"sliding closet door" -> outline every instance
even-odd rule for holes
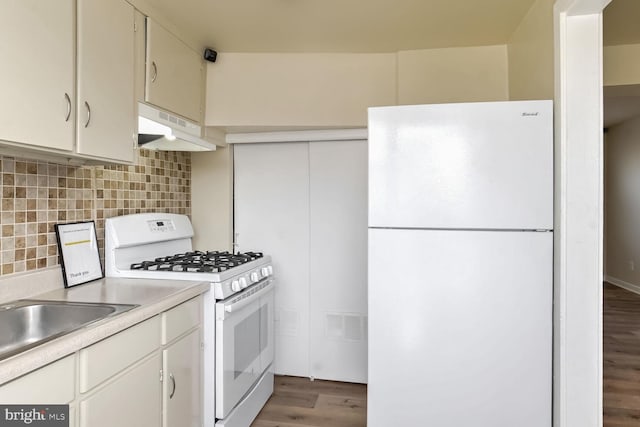
[[[366,382],[367,360],[367,141],[338,141],[329,142],[254,144],[235,145],[235,152],[235,230],[240,251],[256,250],[272,255],[276,284],[275,373],[352,382]]]
[[[367,378],[367,148],[366,141],[338,141],[334,142],[311,142],[309,148],[310,172],[310,369],[313,378],[365,383]]]
[[[308,377],[309,373],[309,158],[309,143],[282,143],[264,144],[240,144],[234,146],[234,227],[240,251],[256,250],[272,256],[275,280],[275,372],[281,374]]]

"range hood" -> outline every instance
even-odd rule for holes
[[[216,149],[215,144],[201,138],[202,133],[202,129],[199,125],[177,116],[171,114],[144,103],[138,103],[138,143],[139,147],[147,149],[166,151],[212,151]]]

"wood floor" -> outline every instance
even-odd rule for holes
[[[250,427],[366,427],[366,385],[317,380],[311,381],[307,378],[283,376],[275,376],[275,382],[274,393]]]
[[[603,351],[604,355],[603,378],[604,393],[603,402],[603,427],[640,427],[640,296],[628,291],[610,284],[605,284],[604,292],[603,327]]]

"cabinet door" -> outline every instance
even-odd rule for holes
[[[201,102],[204,90],[204,78],[202,61],[199,54],[192,50],[177,38],[151,19],[147,17],[147,64],[145,100],[150,103],[199,123],[201,122]]]
[[[163,399],[163,427],[185,427],[190,426],[197,427],[201,426],[201,411],[202,405],[201,384],[201,360],[200,329],[196,329],[167,348],[163,352],[163,368],[164,376]]]
[[[3,61],[0,70],[0,140],[65,150],[73,150],[75,118],[73,113],[74,87],[74,0],[43,1],[39,0],[4,0],[0,17],[0,57]]]
[[[134,7],[122,0],[104,1],[78,0],[78,133],[77,150],[79,154],[128,162],[132,162],[134,151],[133,145],[136,115],[134,85]]]
[[[159,352],[121,375],[94,394],[80,403],[80,427],[103,427],[124,426],[147,427],[159,427],[161,420],[161,391],[160,372],[161,364]]]
[[[140,11],[136,10],[134,15],[135,29],[135,53],[134,57],[135,63],[135,98],[136,102],[144,102],[145,84],[145,75],[146,71],[145,67],[146,57],[146,43],[145,16]]]

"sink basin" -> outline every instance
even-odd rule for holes
[[[19,300],[13,302],[0,305],[0,360],[4,359],[78,329],[96,321],[110,317],[134,308],[137,305],[121,304],[87,303],[59,301],[27,300]]]

